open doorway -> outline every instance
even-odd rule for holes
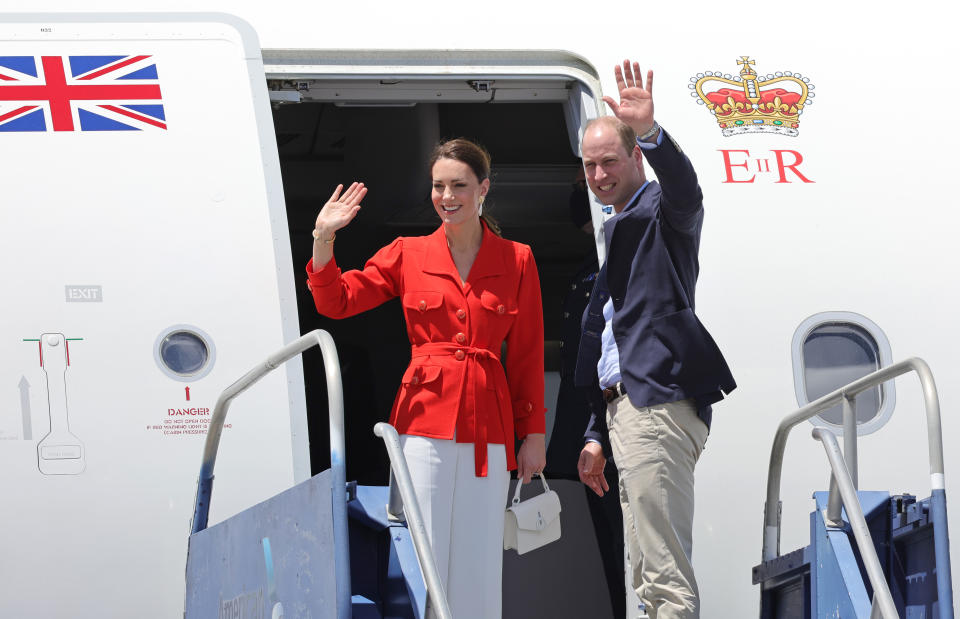
[[[594,241],[571,222],[570,200],[580,163],[576,148],[583,111],[583,85],[569,78],[485,80],[424,77],[416,79],[350,78],[287,74],[268,83],[274,95],[274,119],[285,194],[301,333],[320,327],[330,332],[337,344],[344,384],[348,478],[370,486],[386,484],[388,467],[385,450],[372,433],[373,424],[387,419],[410,353],[399,302],[395,300],[351,319],[333,320],[317,315],[305,281],[304,267],[310,255],[315,217],[337,183],[363,182],[370,188],[358,218],[338,234],[336,257],[341,269],[361,268],[370,255],[399,236],[426,235],[440,225],[430,200],[430,178],[426,162],[437,141],[461,136],[482,144],[492,156],[492,186],[484,209],[499,222],[506,238],[531,245],[539,270],[544,308],[547,408],[553,409],[558,385],[559,356],[564,300],[572,276],[596,247]],[[306,355],[304,366],[313,474],[329,467],[326,397],[320,355]],[[548,439],[553,418],[548,412]]]

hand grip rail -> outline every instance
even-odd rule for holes
[[[886,580],[861,507],[853,480],[840,452],[836,437],[833,433],[824,428],[815,428],[812,432],[813,437],[823,443],[832,472],[830,494],[831,498],[838,492],[846,512],[869,579],[874,592],[874,606],[879,609],[882,619],[900,619]],[[839,507],[836,514],[828,514],[827,518],[836,522],[842,520]]]
[[[304,335],[272,354],[223,391],[217,400],[208,428],[198,483],[191,533],[198,533],[207,527],[216,459],[223,426],[231,401],[266,375],[290,359],[314,346],[321,348],[327,384],[333,497],[332,496],[338,618],[349,619],[352,615],[347,508],[342,384],[338,356],[333,338],[325,331],[317,329]]]
[[[381,422],[374,425],[374,433],[383,439],[390,459],[394,479],[399,490],[407,523],[422,570],[427,589],[427,598],[431,601],[438,619],[452,619],[443,585],[438,572],[432,548],[427,536],[421,511],[414,490],[410,473],[401,449],[396,429],[388,423]]]
[[[913,357],[873,372],[810,403],[784,418],[780,423],[775,435],[769,464],[766,502],[764,508],[764,520],[762,560],[767,561],[779,556],[780,530],[780,491],[783,461],[787,437],[792,428],[839,403],[844,405],[845,417],[852,415],[852,399],[862,392],[908,372],[916,372],[921,384],[926,416],[931,490],[930,516],[933,523],[938,596],[941,619],[953,618],[953,599],[945,489],[941,418],[937,389],[929,366],[921,359]]]

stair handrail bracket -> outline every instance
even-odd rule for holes
[[[810,403],[785,417],[778,426],[771,451],[764,516],[762,560],[766,562],[780,555],[781,507],[780,494],[783,462],[787,438],[794,427],[838,404],[845,405],[845,416],[852,415],[853,408],[850,404],[858,394],[909,372],[915,372],[920,380],[926,416],[931,490],[930,514],[934,527],[938,595],[942,612],[949,608],[949,617],[953,616],[952,592],[946,504],[942,432],[939,400],[934,379],[927,363],[919,358],[913,357],[873,372]],[[856,471],[856,461],[849,462],[851,454],[845,454],[848,459],[846,466],[852,471]]]
[[[232,400],[285,362],[315,346],[321,348],[328,396],[333,514],[333,525],[336,573],[337,605],[339,619],[348,619],[351,615],[351,593],[348,531],[343,406],[343,392],[339,360],[334,340],[327,331],[318,329],[303,335],[280,349],[261,362],[224,390],[218,398],[208,427],[198,482],[191,532],[195,534],[207,528],[216,459],[223,427]]]

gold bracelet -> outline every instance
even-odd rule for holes
[[[336,237],[335,232],[333,236],[328,240],[324,240],[322,239],[320,231],[315,228],[312,232],[313,239],[316,240],[321,241],[325,244],[332,244]]]

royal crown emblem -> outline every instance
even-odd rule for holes
[[[746,55],[736,62],[743,67],[737,77],[715,71],[707,71],[690,78],[691,97],[697,97],[697,104],[704,104],[716,118],[724,136],[748,133],[772,133],[791,136],[798,136],[799,118],[806,106],[813,105],[814,86],[807,77],[788,71],[759,76],[753,69],[755,62]]]

